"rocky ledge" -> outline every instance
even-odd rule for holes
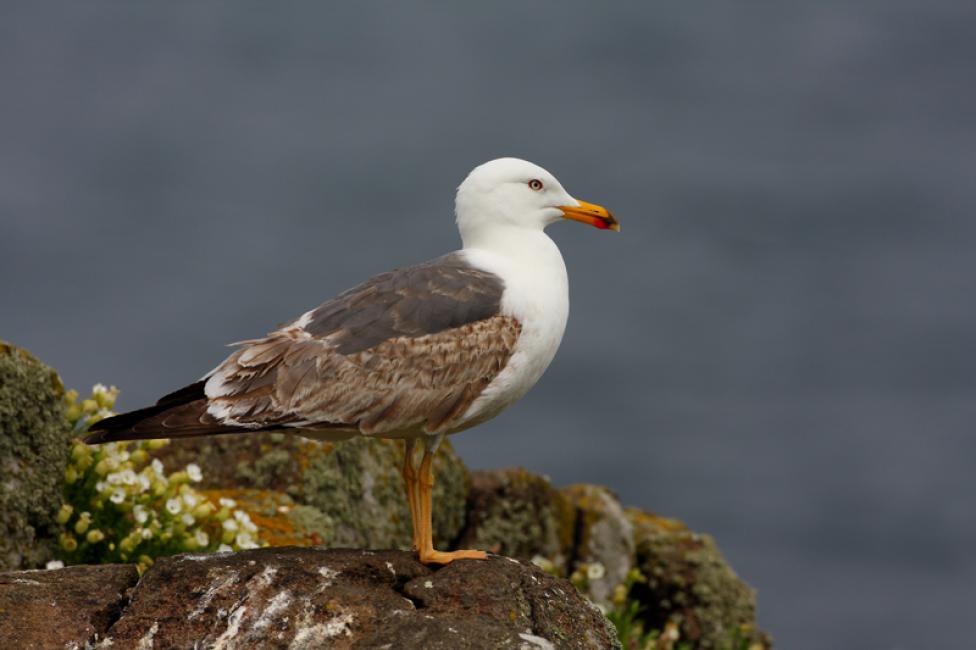
[[[318,648],[463,649],[468,648],[559,649],[599,649],[620,647],[605,618],[568,581],[548,575],[529,563],[493,555],[486,561],[459,561],[438,570],[419,564],[410,553],[399,551],[368,551],[287,547],[206,555],[181,555],[161,559],[139,580],[133,567],[117,565],[83,566],[55,570],[0,573],[0,635],[5,647],[32,648]]]

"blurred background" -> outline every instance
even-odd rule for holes
[[[509,154],[547,166],[575,196],[609,206],[622,221],[620,236],[566,223],[551,228],[570,270],[572,311],[563,347],[543,381],[526,400],[487,425],[454,438],[466,462],[475,469],[520,464],[559,483],[609,484],[624,502],[677,518],[714,535],[738,572],[759,590],[760,620],[783,649],[964,647],[976,645],[976,520],[973,513],[976,404],[976,88],[976,3],[826,0],[802,5],[767,2],[698,6],[688,3],[486,3],[481,7],[418,3],[305,4],[274,9],[263,3],[4,3],[0,9],[0,337],[29,348],[80,390],[99,380],[122,387],[121,408],[139,407],[205,373],[228,353],[224,343],[257,336],[376,272],[428,259],[459,246],[452,215],[454,188],[476,163]]]

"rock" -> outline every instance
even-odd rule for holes
[[[606,606],[611,603],[614,588],[625,581],[627,574],[634,564],[634,549],[633,526],[613,492],[602,486],[580,484],[563,488],[562,494],[575,509],[575,546],[573,552],[575,559],[573,569],[585,564],[591,567],[597,565],[602,568],[599,572],[590,571],[587,592],[596,602]]]
[[[82,632],[78,620],[92,621],[92,593],[70,589],[43,613],[14,608],[1,624],[19,630],[34,626],[52,634],[76,628],[76,637],[39,647],[63,647],[67,643],[102,630],[100,648],[316,648],[465,649],[469,648],[556,649],[600,649],[620,647],[605,618],[565,580],[547,575],[530,564],[492,555],[487,561],[460,561],[436,570],[418,563],[409,552],[392,551],[325,550],[293,547],[260,549],[238,553],[175,556],[158,560],[131,591],[131,599],[120,615],[108,615]],[[106,571],[107,567],[79,567],[44,573],[46,583],[71,585],[76,572]],[[116,580],[111,588],[93,590],[107,595],[103,602],[119,603],[127,580]],[[7,574],[14,580],[32,580],[36,573]],[[34,585],[14,583],[24,595]],[[105,633],[103,621],[117,619]],[[17,642],[10,647],[33,647]]]
[[[731,647],[772,647],[769,638],[755,627],[756,593],[738,577],[721,554],[710,536],[692,532],[678,521],[656,516],[632,508],[627,510],[627,515],[634,527],[637,565],[647,579],[647,583],[634,585],[633,595],[645,605],[644,618],[651,629],[663,629],[668,620],[678,624],[682,639],[703,650]]]
[[[538,555],[550,560],[561,573],[566,573],[566,563],[572,552],[574,537],[575,507],[543,477],[521,468],[472,472],[468,501],[468,513],[467,524],[457,543],[457,547],[482,549],[521,559],[530,559]]]
[[[64,388],[57,373],[24,350],[0,341],[0,570],[42,566],[52,556],[54,517],[61,504],[61,487],[69,453],[70,428],[64,414]]]
[[[408,548],[411,540],[411,522],[401,479],[402,444],[392,441],[359,437],[344,442],[328,443],[277,433],[261,433],[174,441],[155,454],[168,469],[178,469],[193,461],[203,468],[204,480],[199,486],[210,489],[213,496],[240,496],[239,489],[262,490],[257,498],[288,506],[288,501],[302,507],[292,515],[284,518],[265,509],[259,512],[265,522],[283,530],[296,526],[295,515],[312,527],[317,538],[310,538],[310,543],[331,547]],[[448,443],[444,443],[435,458],[435,484],[433,496],[434,538],[439,547],[447,547],[457,536],[464,522],[469,479],[467,469]],[[289,543],[304,544],[300,536],[291,539]]]
[[[101,637],[118,618],[128,601],[127,590],[138,582],[138,573],[133,565],[98,565],[70,567],[58,570],[0,573],[0,636],[4,648],[60,648],[75,650],[86,647]]]

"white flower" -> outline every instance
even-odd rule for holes
[[[109,391],[108,387],[103,384],[99,382],[94,385],[92,389],[92,393],[95,394],[104,393],[108,393]]]
[[[257,527],[252,521],[248,513],[239,510],[234,512],[234,517],[243,528],[248,531],[253,532],[257,532]]]
[[[44,566],[48,570],[52,570],[64,568],[64,563],[59,560],[51,560]]]
[[[109,484],[114,485],[118,484],[122,482],[122,478],[120,473],[111,473],[106,476],[106,482]]]
[[[226,519],[222,525],[224,529],[230,531],[234,531],[238,530],[238,525],[236,521],[232,519]]]
[[[195,463],[191,463],[186,466],[186,471],[190,479],[195,482],[198,482],[202,480],[202,472],[199,466]]]
[[[144,492],[149,490],[151,486],[151,481],[147,476],[143,474],[138,474],[138,482],[140,487],[140,491]]]
[[[188,492],[182,495],[182,498],[187,507],[191,509],[195,507],[199,502],[199,498],[195,495]]]
[[[123,462],[128,461],[130,457],[130,453],[126,450],[122,450],[118,455],[119,460]]]
[[[591,581],[596,581],[602,579],[605,575],[605,568],[600,562],[595,562],[588,565],[586,570],[587,574],[587,578]]]
[[[199,530],[195,534],[195,540],[198,545],[202,547],[206,547],[209,543],[209,536],[205,531]]]
[[[111,501],[116,504],[120,504],[124,502],[126,497],[126,494],[124,490],[120,488],[116,488],[112,493],[110,497]]]
[[[168,499],[165,506],[168,512],[173,515],[177,515],[181,510],[181,500],[174,498],[170,498],[172,499]]]
[[[194,522],[194,519],[192,515],[188,513],[182,514],[181,521],[187,526],[192,526]]]
[[[148,519],[148,513],[143,505],[136,504],[133,508],[133,514],[136,522],[140,524],[144,524]]]
[[[96,491],[100,493],[104,491],[107,486],[106,482],[102,481],[98,481],[95,485],[95,487]]]
[[[163,478],[164,468],[162,462],[158,458],[154,458],[151,462],[150,466],[155,473],[159,478]]]
[[[148,528],[144,528],[142,529],[141,530],[141,534],[142,538],[147,540],[151,538],[153,534],[152,530]]]
[[[240,549],[249,549],[258,548],[258,544],[254,541],[249,533],[245,532],[240,532],[236,537],[236,543]]]
[[[138,479],[136,473],[131,469],[126,469],[119,473],[122,483],[126,485],[135,485]]]
[[[217,550],[217,552],[224,553],[233,551],[232,547],[226,544],[220,544]]]
[[[228,498],[219,498],[219,504],[224,507],[230,508],[234,508],[237,502],[232,499]]]

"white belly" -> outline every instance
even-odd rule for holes
[[[523,258],[503,256],[484,250],[465,250],[469,263],[498,275],[505,281],[505,291],[502,302],[502,312],[519,320],[522,329],[514,351],[506,366],[473,403],[465,414],[458,430],[463,430],[493,417],[525,395],[541,377],[554,357],[564,334],[569,309],[568,282],[565,266],[557,247],[547,236],[540,232],[541,238]]]

